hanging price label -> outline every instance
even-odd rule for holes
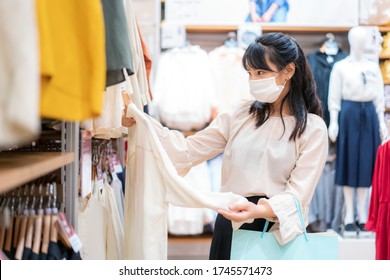
[[[123,172],[123,168],[122,167],[121,162],[120,162],[117,154],[113,154],[112,157],[112,159],[114,167],[114,171],[117,173],[121,173]]]
[[[74,251],[74,252],[78,253],[82,247],[82,243],[76,232],[74,230],[71,224],[68,222],[66,217],[64,213],[59,213],[57,222],[58,220],[59,229],[67,239],[71,245],[71,246]]]

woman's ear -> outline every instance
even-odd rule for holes
[[[291,62],[288,64],[287,65],[283,71],[283,73],[284,73],[287,80],[290,80],[293,76],[295,72],[295,70],[296,68],[294,63],[292,62]]]

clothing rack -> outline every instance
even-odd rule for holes
[[[61,169],[61,183],[65,189],[65,204],[64,208],[68,221],[73,225],[77,224],[76,216],[77,202],[78,169],[79,129],[79,123],[62,122],[60,137],[57,142],[58,145],[54,144],[39,146],[35,146],[40,140],[33,142],[31,146],[23,147],[13,147],[9,150],[0,152],[0,194],[3,194],[25,184],[56,170]],[[54,138],[54,133],[42,133],[42,139],[45,139],[47,135],[52,135],[48,138]]]
[[[48,174],[18,188],[4,194],[0,195],[0,212],[1,216],[0,223],[0,248],[10,259],[23,260],[67,259],[71,258],[79,259],[78,254],[74,252],[75,244],[72,245],[64,231],[62,224],[68,224],[63,215],[63,195],[62,186],[60,182],[59,169],[53,173]]]

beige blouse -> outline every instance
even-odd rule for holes
[[[214,121],[205,129],[192,136],[185,138],[180,132],[167,129],[154,119],[150,118],[157,133],[163,145],[179,174],[183,177],[193,166],[224,152],[222,167],[222,192],[232,192],[246,197],[258,195],[264,195],[268,197],[268,201],[278,219],[269,219],[276,222],[272,230],[280,244],[288,243],[303,231],[300,222],[292,196],[296,196],[302,204],[305,219],[307,224],[308,207],[326,161],[328,150],[328,139],[327,128],[321,117],[313,114],[308,115],[306,128],[301,137],[294,141],[288,141],[289,137],[294,127],[295,121],[293,116],[284,117],[284,127],[280,117],[270,117],[263,125],[256,129],[254,120],[249,114],[249,109],[251,102],[245,101],[231,107],[218,115]]]

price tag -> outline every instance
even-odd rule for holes
[[[82,243],[76,232],[74,230],[71,224],[68,222],[66,217],[64,213],[59,213],[58,216],[58,222],[59,228],[67,239],[71,245],[72,249],[77,253],[79,252],[82,246]]]
[[[99,163],[96,167],[97,171],[97,179],[99,180],[103,180],[103,174],[102,167]]]
[[[113,181],[114,180],[118,180],[119,179],[116,172],[112,172],[114,173],[111,173]]]
[[[121,173],[123,172],[123,168],[122,167],[121,162],[120,162],[117,154],[113,154],[112,157],[113,157],[114,171],[117,173]]]
[[[103,179],[97,181],[97,186],[99,191],[103,189],[104,189],[104,184]]]

